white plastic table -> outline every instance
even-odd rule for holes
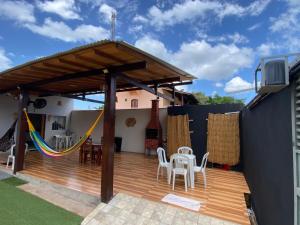
[[[188,157],[188,175],[190,183],[190,187],[193,188],[194,188],[194,165],[196,158],[196,156],[192,154],[181,154],[179,155],[184,155],[187,159]],[[168,175],[168,183],[171,184],[171,172],[169,172]],[[172,162],[175,155],[179,154],[177,153],[173,154],[172,154],[170,158],[170,162]],[[173,165],[171,163],[170,166],[171,168],[169,170],[169,171],[173,171],[172,170]]]

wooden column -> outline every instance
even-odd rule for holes
[[[105,79],[106,83],[105,98],[104,117],[103,134],[103,147],[101,182],[101,201],[106,203],[110,201],[113,196],[113,180],[114,158],[114,149],[115,127],[115,113],[116,91],[116,76],[112,74],[108,74]]]
[[[172,106],[175,106],[176,97],[175,92],[175,88],[176,87],[172,86],[172,98],[174,99],[172,103],[171,102]]]
[[[17,126],[16,143],[15,162],[14,173],[23,170],[24,161],[25,153],[25,136],[27,128],[27,124],[25,116],[23,110],[25,107],[27,110],[27,106],[29,99],[28,93],[25,91],[21,90],[18,109],[18,117]]]

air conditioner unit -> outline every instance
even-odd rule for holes
[[[278,56],[262,58],[255,72],[255,88],[257,93],[264,94],[269,93],[276,92],[282,89],[288,85],[289,85],[289,66],[288,57],[291,55],[286,55],[288,56]],[[259,83],[258,79],[258,75],[259,71],[261,74],[261,79]]]

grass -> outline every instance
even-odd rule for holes
[[[79,225],[83,219],[79,216],[54,205],[35,196],[21,190],[16,187],[25,183],[27,183],[19,179],[15,178],[8,178],[0,181],[0,224],[3,225]]]

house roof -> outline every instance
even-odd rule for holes
[[[97,42],[82,46],[63,52],[58,53],[50,56],[37,59],[4,71],[0,73],[0,93],[12,92],[16,91],[18,87],[25,88],[34,93],[38,92],[68,94],[101,90],[104,84],[104,75],[114,70],[128,68],[122,72],[129,77],[148,85],[153,84],[159,84],[193,80],[195,77],[188,73],[123,41],[116,41],[104,40]],[[125,80],[117,79],[117,90],[123,90],[133,86]],[[134,67],[144,64],[146,64],[146,67],[134,69]]]
[[[188,104],[198,104],[199,102],[196,98],[192,93],[186,92],[182,90],[175,89],[175,96],[179,98],[181,98],[182,97],[185,103]],[[170,88],[163,88],[170,93],[172,93],[172,89]]]

